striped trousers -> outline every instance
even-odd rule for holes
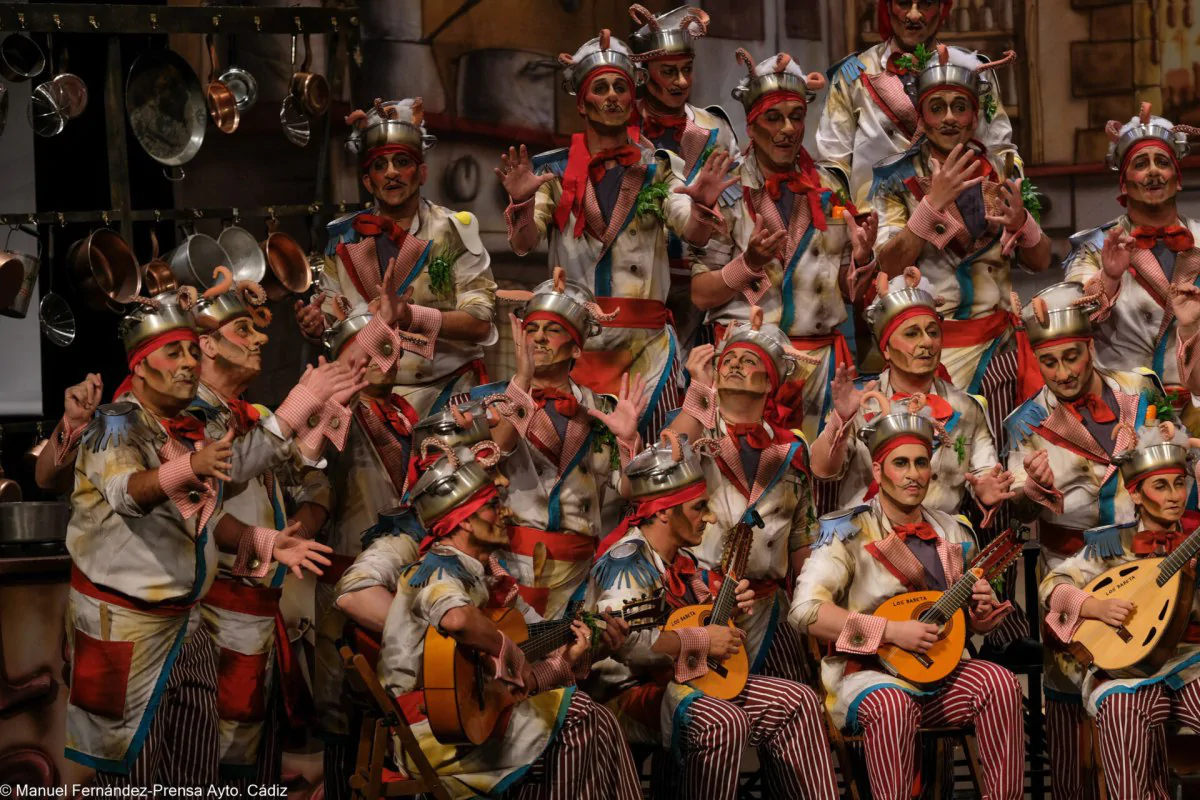
[[[789,681],[759,676],[750,676],[741,694],[729,702],[705,696],[694,700],[688,710],[683,742],[683,768],[681,797],[715,800],[732,800],[736,797],[739,767],[746,745],[756,747],[764,769],[764,796],[779,800],[796,800],[803,798],[835,800],[837,792],[819,700],[809,687]]]
[[[195,786],[210,787],[218,784],[219,736],[218,732],[216,655],[210,637],[201,629],[190,634],[182,646],[168,677],[161,701],[152,721],[142,749],[127,775],[97,771],[96,785],[111,787],[152,787],[156,784],[171,787]]]
[[[572,697],[562,726],[554,739],[533,765],[528,776],[513,792],[515,800],[641,800],[640,780],[627,743],[614,716],[608,709],[592,700],[586,693],[577,690]]]
[[[973,660],[963,663],[935,695],[920,698],[891,687],[872,690],[859,704],[857,718],[863,730],[863,740],[872,796],[877,800],[909,800],[916,775],[916,739],[919,726],[961,726],[973,723],[978,741],[983,774],[984,796],[988,800],[1016,800],[1022,796],[1024,751],[1021,711],[1021,690],[1014,675],[1006,669],[985,661]]]
[[[1141,688],[1131,693],[1113,693],[1102,701],[1096,718],[1102,764],[1110,797],[1116,800],[1169,799],[1166,753],[1165,722],[1173,719],[1193,729],[1200,729],[1200,686],[1194,681],[1175,691],[1162,682]]]
[[[225,777],[226,767],[222,764],[221,771],[224,785],[236,787],[244,798],[248,795],[249,786],[273,786],[281,784],[283,748],[283,739],[286,725],[281,716],[285,714],[279,681],[277,680],[270,690],[257,757],[252,774],[241,777]]]
[[[1081,735],[1086,713],[1081,702],[1064,702],[1047,698],[1045,704],[1045,731],[1052,781],[1051,789],[1054,800],[1084,800],[1084,785],[1081,752]]]
[[[761,675],[777,678],[798,683],[810,683],[810,676],[804,675],[806,660],[803,652],[804,644],[796,628],[782,619],[775,628],[766,657],[760,671]]]

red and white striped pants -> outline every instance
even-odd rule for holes
[[[959,726],[973,723],[979,741],[986,800],[1016,800],[1021,797],[1023,788],[1023,735],[1021,717],[1021,691],[1014,675],[1003,667],[984,661],[972,660],[962,664],[935,695],[919,698],[896,688],[883,688],[870,692],[859,705],[857,719],[863,729],[863,739],[872,796],[877,800],[909,800],[916,773],[915,745],[919,726]]]
[[[207,787],[218,785],[219,737],[218,728],[216,655],[210,638],[204,630],[196,630],[185,640],[172,667],[158,708],[154,716],[142,749],[127,775],[105,772],[96,772],[97,785],[115,787],[132,786],[149,788],[156,784],[170,787],[199,786]]]
[[[766,657],[759,672],[761,675],[804,684],[808,682],[810,676],[804,675],[804,666],[806,662],[804,651],[804,643],[798,630],[784,620],[775,627]],[[781,616],[787,614],[787,605],[780,612]]]
[[[1045,729],[1050,768],[1052,776],[1051,793],[1054,800],[1083,800],[1083,772],[1080,748],[1082,727],[1085,720],[1085,712],[1081,702],[1063,702],[1047,698],[1045,705]]]
[[[533,765],[527,778],[520,784],[515,796],[517,800],[641,800],[640,780],[627,743],[614,716],[607,708],[595,702],[582,691],[577,690],[571,699],[564,722],[558,734]]]
[[[1177,691],[1161,683],[1141,688],[1131,693],[1114,693],[1103,699],[1096,719],[1102,764],[1109,794],[1113,800],[1169,799],[1164,722],[1174,719],[1193,729],[1200,729],[1200,686],[1194,680]]]
[[[812,799],[835,800],[837,792],[819,700],[809,687],[789,681],[761,676],[750,676],[742,693],[729,702],[705,696],[696,699],[689,707],[683,742],[683,785],[679,796],[709,800],[733,800],[736,795],[739,766],[746,745],[757,747],[765,778],[764,796],[784,800]]]

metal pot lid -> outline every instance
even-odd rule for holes
[[[31,94],[28,110],[28,119],[35,134],[42,137],[52,137],[61,133],[65,126],[67,118],[60,107],[55,92],[51,90],[52,83],[48,82],[35,88]]]
[[[62,297],[52,292],[48,292],[42,299],[39,305],[39,323],[42,332],[51,343],[59,347],[68,347],[73,341],[76,334],[76,326],[75,317],[70,307]]]
[[[256,79],[245,69],[235,66],[230,66],[219,76],[219,80],[233,93],[238,111],[243,114],[256,104],[258,97],[258,87]]]
[[[283,99],[280,115],[280,121],[286,137],[291,143],[300,147],[306,146],[311,136],[311,126],[309,118],[298,105],[293,97],[289,95]]]
[[[126,109],[134,136],[149,155],[166,166],[179,166],[191,160],[199,150],[204,138],[207,124],[207,108],[204,91],[196,74],[183,58],[168,50],[156,50],[142,54],[133,65],[126,84]]]
[[[86,110],[88,102],[88,91],[86,85],[82,79],[76,75],[69,73],[63,73],[56,76],[49,84],[49,90],[56,101],[60,110],[68,121],[77,118]]]

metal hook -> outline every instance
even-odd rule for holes
[[[240,224],[240,215],[238,207],[232,207],[232,221],[234,225]]]
[[[192,208],[191,211],[195,219],[199,219],[203,218],[203,212],[198,208]]]
[[[303,33],[303,27],[301,19],[298,15],[294,17],[294,22],[297,33]]]
[[[65,226],[65,214],[62,212],[55,212],[56,221],[59,226]]]
[[[89,15],[88,20],[89,24],[93,30],[98,30],[99,26],[97,21],[94,15]]]
[[[24,13],[18,13],[18,20],[19,26],[21,30],[26,30],[26,19]]]
[[[109,226],[109,212],[107,210],[102,211],[101,216],[102,221],[105,226]]]
[[[56,13],[52,15],[53,22],[56,30],[61,30],[62,26],[60,14]]]
[[[156,13],[151,13],[149,16],[150,23],[152,31],[156,31],[158,24],[158,18]]]
[[[255,15],[253,19],[255,24],[256,32],[261,32],[262,28],[261,16]]]
[[[221,22],[221,18],[219,14],[212,16],[212,22],[214,29],[219,29]]]
[[[162,218],[162,213],[160,209],[155,209],[153,213],[154,213],[155,221],[156,223],[161,222]]]

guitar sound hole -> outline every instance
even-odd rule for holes
[[[1122,570],[1118,573],[1121,578],[1125,577],[1139,570],[1139,566],[1133,565]]]
[[[1095,585],[1092,591],[1097,592],[1102,589],[1110,585],[1113,581],[1112,577],[1107,577]]]
[[[1158,617],[1159,621],[1165,621],[1169,607],[1169,601],[1164,601],[1160,610]]]
[[[1142,644],[1143,647],[1147,646],[1157,635],[1157,627],[1152,627],[1147,634]]]

